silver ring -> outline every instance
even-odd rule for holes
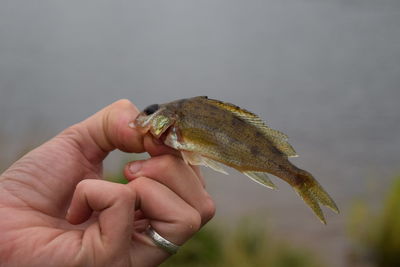
[[[177,245],[171,242],[164,238],[160,235],[150,226],[146,229],[146,231],[145,233],[151,238],[155,245],[156,245],[171,254],[175,254],[178,250],[180,246]]]

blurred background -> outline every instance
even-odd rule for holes
[[[208,187],[217,204],[217,214],[214,220],[165,266],[322,266],[399,266],[400,244],[400,201],[395,200],[400,193],[396,177],[400,172],[400,2],[396,0],[229,0],[109,1],[97,0],[43,1],[0,0],[0,169],[4,170],[17,158],[70,125],[76,123],[116,100],[127,97],[141,109],[152,103],[161,103],[181,98],[202,95],[234,103],[258,114],[272,127],[288,134],[300,157],[292,160],[297,166],[311,171],[336,201],[342,213],[337,215],[325,209],[329,225],[323,226],[288,185],[274,178],[278,191],[267,190],[231,169],[229,177],[204,169]],[[118,177],[124,163],[142,156],[113,152],[106,164],[105,173],[110,177]]]

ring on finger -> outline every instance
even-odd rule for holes
[[[154,244],[161,248],[170,254],[175,254],[179,249],[181,247],[168,240],[164,238],[153,229],[150,225],[146,230],[145,232],[148,237],[152,240]]]

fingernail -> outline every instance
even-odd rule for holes
[[[129,167],[130,172],[134,174],[138,172],[141,168],[142,167],[142,163],[141,161],[138,161],[131,163]]]
[[[131,128],[135,128],[135,125],[134,121],[131,122],[127,125]]]

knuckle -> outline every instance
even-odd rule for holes
[[[92,182],[88,179],[86,179],[81,181],[76,185],[76,189],[74,189],[78,192],[82,192],[86,190],[87,186],[89,186],[89,183]]]
[[[140,187],[146,184],[147,182],[147,178],[146,178],[143,176],[138,176],[140,177],[136,178],[131,182],[129,183],[135,185],[136,187],[140,186]]]
[[[200,229],[201,225],[201,217],[199,213],[197,211],[193,210],[192,212],[188,212],[187,215],[185,215],[179,223],[180,227],[181,228],[184,235],[190,236],[197,232]]]
[[[125,201],[129,201],[129,202],[134,199],[135,195],[133,191],[128,186],[120,184],[116,184],[116,188],[115,193],[118,197],[120,199],[125,202]]]
[[[213,218],[215,214],[216,210],[216,207],[214,202],[209,195],[203,203],[202,208],[202,222],[203,224],[207,222]]]
[[[81,123],[83,122],[80,122],[70,126],[64,130],[63,130],[59,136],[64,137],[71,136],[75,136],[80,133]]]
[[[142,176],[140,176],[134,180],[133,181],[129,183],[130,187],[131,187],[137,191],[145,192],[149,190],[152,190],[152,184],[150,184],[151,180],[150,182],[149,178]]]

